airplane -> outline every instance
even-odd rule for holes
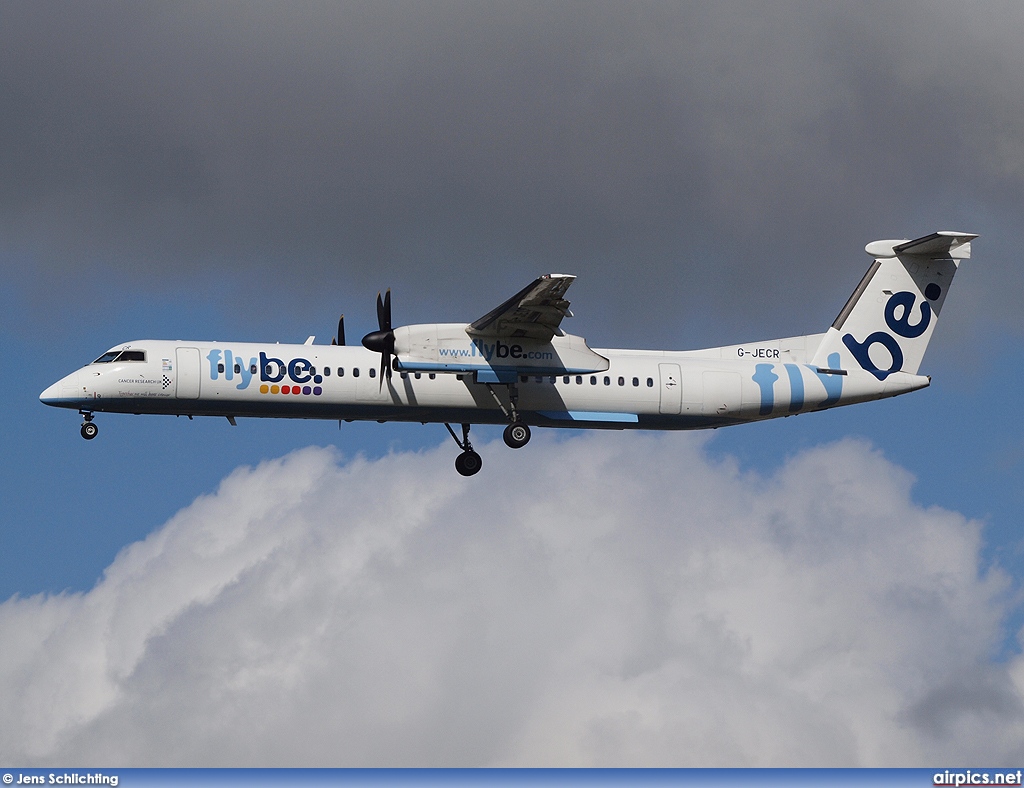
[[[895,396],[929,386],[931,378],[917,373],[960,260],[968,259],[974,234],[943,231],[912,240],[880,240],[864,247],[874,261],[831,326],[823,333],[688,351],[589,348],[585,339],[562,331],[562,319],[572,316],[565,295],[576,277],[565,274],[542,275],[499,306],[473,322],[392,326],[391,291],[377,297],[378,329],[364,336],[360,346],[346,346],[343,314],[331,345],[315,345],[313,335],[303,345],[194,341],[141,340],[118,345],[44,390],[39,399],[47,405],[78,410],[84,418],[80,435],[89,441],[97,437],[96,412],[224,417],[233,427],[239,417],[267,417],[443,423],[460,449],[455,468],[465,477],[479,472],[483,461],[470,442],[471,424],[506,424],[502,439],[512,449],[528,444],[532,427],[670,430],[713,428],[798,414]],[[461,437],[450,425],[461,424]]]

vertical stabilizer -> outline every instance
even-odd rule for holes
[[[837,353],[841,370],[867,372],[881,382],[894,372],[917,373],[960,260],[970,258],[970,243],[977,235],[944,231],[914,240],[889,240],[870,243],[864,249],[876,259],[823,339],[811,363],[823,370],[833,368]]]

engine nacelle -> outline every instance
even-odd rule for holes
[[[496,372],[547,375],[585,374],[607,370],[610,361],[589,348],[584,338],[564,333],[546,342],[525,337],[509,338],[469,336],[466,324],[424,324],[394,328],[396,369],[410,371],[468,373],[492,370]]]

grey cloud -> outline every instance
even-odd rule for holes
[[[95,271],[122,271],[182,286],[197,277],[247,273],[298,300],[344,285],[371,290],[388,284],[434,296],[420,319],[471,319],[462,303],[503,291],[542,270],[570,270],[594,281],[592,334],[599,343],[652,330],[636,328],[638,313],[672,312],[701,341],[708,311],[727,309],[737,315],[722,341],[746,339],[754,323],[772,333],[800,333],[820,326],[795,325],[783,307],[812,306],[811,320],[830,320],[861,272],[860,248],[875,237],[940,229],[988,230],[1016,217],[1024,162],[1021,55],[1012,35],[1023,12],[1013,4],[870,3],[841,8],[781,0],[770,4],[586,3],[392,3],[182,4],[167,6],[7,4],[2,12],[0,221],[9,248],[31,256],[48,285]],[[980,285],[1001,304],[1008,284],[991,277]]]
[[[739,473],[731,462],[708,461],[696,437],[595,436],[558,442],[540,435],[530,447],[533,470],[495,446],[482,473],[469,482],[451,472],[450,448],[341,462],[331,450],[309,449],[235,473],[148,538],[125,549],[88,593],[8,600],[0,609],[0,694],[7,704],[0,748],[14,761],[117,765],[922,765],[942,760],[1010,765],[1022,756],[1024,660],[988,661],[1011,597],[1005,576],[979,567],[980,527],[951,512],[918,507],[910,498],[912,479],[862,443],[846,442],[805,451],[769,478]]]

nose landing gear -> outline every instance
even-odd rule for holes
[[[80,431],[83,438],[87,440],[91,440],[95,438],[98,433],[98,426],[93,423],[93,412],[79,411],[84,418]]]

